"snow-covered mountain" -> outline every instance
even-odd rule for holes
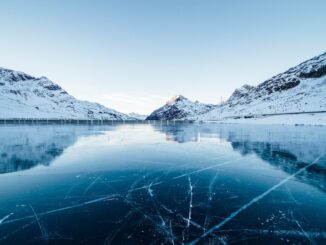
[[[102,105],[85,101],[78,100],[69,94],[59,86],[45,77],[34,77],[24,73],[2,68],[0,68],[0,118],[50,118],[54,119],[58,118],[81,119],[98,119],[121,120],[126,120],[131,119],[130,117],[114,110],[107,108]]]
[[[205,104],[197,102],[193,102],[181,95],[179,95],[172,98],[162,107],[156,110],[150,114],[147,118],[147,120],[165,120],[182,119],[186,119],[190,117],[193,117],[197,115],[202,114],[210,110],[214,107],[213,105]]]
[[[205,115],[201,115],[199,119],[206,120],[213,120],[233,116],[239,116],[268,114],[300,112],[321,111],[326,111],[326,52],[290,69],[267,80],[256,86],[245,85],[238,89],[236,89],[229,99],[224,103],[216,107]]]
[[[238,117],[259,116],[267,114],[293,113],[326,111],[326,53],[319,55],[265,81],[256,86],[251,86],[247,84],[238,89],[236,89],[227,101],[218,105],[207,105],[196,102],[192,102],[182,96],[179,96],[173,99],[164,106],[153,112],[147,119],[157,120],[158,119],[178,119],[201,120],[205,121],[210,120],[224,120],[231,117]],[[308,120],[314,120],[318,117],[321,121],[325,121],[325,113],[309,119]]]
[[[133,113],[128,113],[127,115],[138,120],[145,120],[148,116],[149,115],[144,115],[132,112]]]

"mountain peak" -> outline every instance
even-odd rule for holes
[[[195,116],[206,112],[210,110],[214,106],[207,104],[205,104],[197,102],[193,102],[181,95],[177,95],[177,96],[172,97],[166,104],[153,112],[147,117],[147,120],[167,120],[180,119],[184,119],[188,117]]]
[[[181,95],[176,95],[174,96],[165,103],[168,105],[170,105],[180,101],[187,101],[189,100],[185,97]]]
[[[12,70],[3,68],[0,67],[0,118],[41,118],[45,119],[47,118],[92,119],[125,120],[132,119],[129,116],[98,104],[85,101],[81,101],[76,99],[64,90],[57,84],[45,77],[35,77],[22,72]]]

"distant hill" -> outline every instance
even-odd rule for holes
[[[181,95],[179,95],[170,99],[165,105],[151,113],[147,118],[147,120],[163,120],[184,119],[196,116],[200,114],[207,112],[213,108],[215,106],[197,102],[193,102]]]
[[[133,118],[140,120],[145,120],[147,117],[147,115],[144,115],[132,112],[133,113],[128,113],[127,115]]]

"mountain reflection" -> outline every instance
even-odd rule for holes
[[[95,134],[86,126],[66,126],[58,125],[56,126],[6,126],[0,127],[0,173],[7,173],[30,169],[38,165],[48,166],[59,156],[64,152],[64,150],[76,142],[79,137],[90,133]]]
[[[326,152],[326,130],[319,127],[313,127],[275,126],[252,125],[212,124],[176,124],[174,125],[153,125],[155,130],[166,134],[166,139],[180,143],[202,141],[202,142],[216,140],[216,142],[229,142],[231,147],[243,155],[254,154],[266,162],[290,174],[294,173],[304,166],[311,163],[318,157]],[[296,177],[301,181],[311,184],[326,192],[326,161],[321,159],[318,163],[312,166]]]
[[[326,132],[325,128],[315,127],[273,126],[218,124],[210,124],[170,123],[168,124],[156,124],[147,125],[146,127],[153,127],[155,132],[164,133],[166,141],[172,141],[180,143],[193,142],[197,142],[213,144],[227,143],[233,150],[238,152],[243,155],[254,154],[263,160],[289,174],[293,174],[306,165],[312,162],[322,154],[326,152]],[[103,126],[58,126],[8,126],[0,127],[0,173],[7,173],[30,169],[39,165],[48,166],[70,146],[74,144],[80,136],[92,135],[107,131],[122,130],[129,125]],[[313,185],[325,191],[326,189],[326,160],[320,160],[317,164],[312,166],[304,172],[297,176],[299,180]]]

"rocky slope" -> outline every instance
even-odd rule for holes
[[[162,107],[156,110],[149,115],[146,119],[147,120],[166,120],[181,119],[185,119],[196,116],[197,115],[202,114],[210,110],[214,107],[213,105],[205,104],[197,102],[193,102],[186,98],[181,95],[179,95],[172,98]]]
[[[24,73],[2,68],[0,68],[0,118],[47,118],[92,119],[126,120],[130,119],[130,117],[126,115],[105,107],[99,104],[78,100],[69,94],[59,86],[45,77],[34,77]]]
[[[231,116],[239,116],[284,113],[299,112],[322,111],[326,110],[326,53],[317,56],[267,80],[256,86],[245,85],[235,91],[231,96],[224,104],[217,106],[212,110],[204,115],[200,115],[200,119],[207,120],[211,120],[223,118]]]
[[[245,85],[238,89],[236,89],[227,101],[218,105],[207,105],[196,102],[192,102],[181,96],[177,97],[162,107],[152,113],[148,118],[152,120],[164,119],[168,120],[175,119],[204,120],[223,120],[229,118],[236,118],[256,116],[260,116],[268,114],[296,113],[322,111],[326,111],[326,53],[319,55],[265,81],[256,86]]]

